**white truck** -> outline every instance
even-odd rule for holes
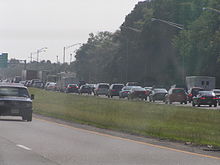
[[[202,88],[206,90],[210,90],[215,89],[216,79],[215,77],[203,76],[187,76],[186,79],[186,85],[188,90],[193,87],[198,87]]]

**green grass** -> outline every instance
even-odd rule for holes
[[[172,140],[185,141],[190,141],[197,144],[209,144],[217,146],[220,146],[220,110],[208,110],[189,107],[180,107],[169,105],[160,105],[136,101],[116,100],[87,96],[81,96],[62,93],[50,92],[31,88],[30,93],[35,94],[34,107],[34,112],[44,115],[80,123],[92,125],[97,127],[110,129],[143,136],[149,136]]]

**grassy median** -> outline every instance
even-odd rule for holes
[[[198,144],[208,144],[218,146],[220,146],[220,110],[209,110],[187,107],[178,107],[170,105],[160,105],[136,101],[118,100],[109,99],[87,96],[81,96],[69,94],[45,91],[31,88],[29,93],[35,94],[34,107],[34,112],[36,113],[79,123],[93,125],[97,127],[121,131],[143,136],[149,136],[172,140],[189,141]]]

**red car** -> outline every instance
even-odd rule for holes
[[[168,93],[165,97],[165,103],[168,104],[168,103],[171,104],[174,102],[180,102],[182,105],[183,103],[187,104],[187,95],[184,89],[182,88],[171,88],[168,92]]]

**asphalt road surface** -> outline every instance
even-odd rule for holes
[[[24,122],[17,118],[6,118],[0,117],[0,165],[69,165],[220,165],[220,157],[201,154],[192,153],[157,145],[152,145],[148,143],[137,141],[97,132],[83,129],[64,124],[60,124],[53,122],[35,118],[32,122]]]

